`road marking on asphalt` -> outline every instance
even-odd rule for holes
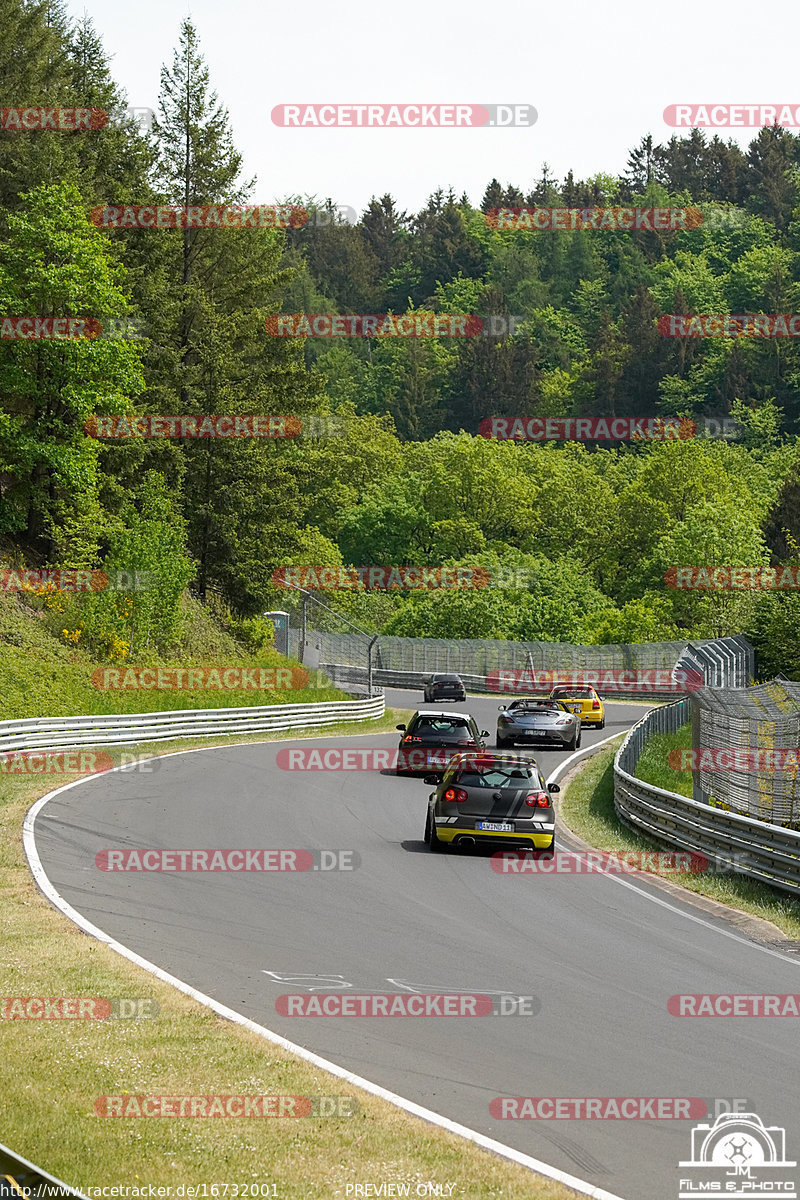
[[[23,826],[23,846],[32,874],[42,892],[59,911],[85,932],[117,953],[221,1016],[287,1050],[306,1061],[413,1115],[545,1177],[560,1182],[592,1200],[625,1200],[619,1196],[519,1151],[434,1111],[405,1098],[320,1056],[268,1029],[208,996],[139,955],[89,921],[63,898],[51,882],[38,855],[35,838],[35,821],[38,814],[49,801],[84,782],[78,779],[41,797],[26,813]],[[195,749],[173,753],[195,753]]]

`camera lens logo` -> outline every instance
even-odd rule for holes
[[[680,1179],[680,1200],[690,1200],[699,1195],[707,1195],[709,1190],[720,1191],[731,1197],[752,1196],[754,1190],[776,1192],[796,1200],[797,1194],[795,1180],[787,1178],[785,1169],[797,1166],[796,1161],[786,1159],[784,1128],[765,1125],[756,1113],[724,1113],[713,1124],[701,1123],[693,1128],[691,1134],[691,1159],[679,1162],[681,1168],[702,1168],[692,1172],[692,1177]]]

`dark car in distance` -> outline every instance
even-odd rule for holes
[[[437,673],[430,676],[424,684],[424,703],[431,703],[445,700],[466,701],[466,689],[459,675],[455,674]]]
[[[452,756],[460,752],[483,752],[486,747],[485,739],[490,735],[487,730],[480,731],[473,717],[469,714],[437,710],[419,710],[412,717],[407,726],[402,724],[396,726],[402,735],[399,743],[396,769],[397,774],[432,773],[444,774]]]

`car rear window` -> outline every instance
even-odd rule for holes
[[[538,787],[539,780],[532,767],[520,763],[520,766],[510,767],[497,766],[483,770],[466,770],[457,772],[455,782],[464,787],[499,788],[522,788],[530,785],[532,779]]]
[[[447,675],[441,674],[433,676],[433,681],[436,682],[461,683],[460,677],[456,675]]]
[[[515,703],[510,706],[508,711],[517,713],[522,712],[535,712],[543,710],[552,710],[563,711],[561,704],[558,700],[550,700],[552,701],[532,702],[523,702]]]
[[[594,699],[595,693],[592,688],[582,688],[578,687],[573,689],[560,689],[553,693],[554,698],[559,699],[565,698],[578,699]]]
[[[466,721],[453,718],[421,717],[414,723],[409,732],[415,736],[432,740],[444,736],[448,738],[463,742],[473,742],[473,736],[470,728]]]

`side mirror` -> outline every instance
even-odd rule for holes
[[[505,705],[502,705],[498,706],[498,711],[506,711],[506,707]]]
[[[561,790],[559,785],[556,783],[551,783],[547,785],[547,790],[551,793],[560,793]]]
[[[395,728],[400,731],[405,731],[406,727],[405,724],[398,724]]]
[[[423,777],[423,782],[428,785],[437,785],[441,782],[440,778],[436,775],[427,775]]]
[[[490,735],[488,730],[482,730],[480,734],[481,737],[489,737]]]

